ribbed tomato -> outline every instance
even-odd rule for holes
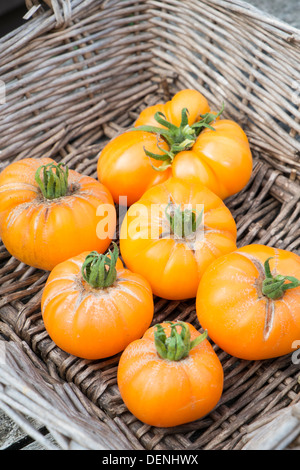
[[[222,365],[208,340],[205,333],[201,335],[191,324],[183,322],[166,323],[156,325],[147,331],[142,338],[137,340],[128,345],[121,356],[118,368],[118,385],[122,399],[133,415],[146,424],[158,427],[170,427],[190,422],[201,418],[210,412],[218,403],[222,394],[224,377]]]
[[[197,294],[196,304],[198,319],[203,328],[207,329],[209,337],[225,351],[234,356],[249,360],[258,360],[276,357],[290,353],[293,349],[293,343],[300,339],[300,280],[300,257],[294,253],[288,251],[262,245],[253,244],[241,248],[216,260],[208,267],[201,280]]]
[[[177,178],[170,178],[165,182],[150,188],[141,199],[130,207],[122,223],[120,234],[120,247],[122,256],[127,267],[133,271],[139,273],[148,280],[155,295],[168,299],[179,300],[195,297],[200,280],[204,272],[211,262],[220,256],[236,249],[236,237],[237,231],[235,222],[231,213],[222,200],[206,187],[199,183],[193,183]]]
[[[173,176],[191,180],[195,179],[205,185],[223,199],[227,198],[241,190],[249,181],[252,171],[252,155],[246,134],[237,123],[229,119],[219,120],[222,109],[218,112],[211,112],[210,107],[205,97],[198,90],[186,89],[176,93],[170,101],[150,106],[141,112],[134,125],[134,129],[120,135],[107,144],[99,156],[98,167],[98,177],[112,192],[115,202],[119,203],[121,196],[125,196],[129,205],[137,201],[148,188]]]
[[[102,184],[93,178],[82,175],[75,171],[68,169],[48,158],[35,159],[27,158],[13,163],[4,169],[0,175],[0,234],[6,248],[14,257],[27,264],[41,269],[50,270],[58,263],[84,251],[93,250],[104,252],[108,247],[114,234],[116,223],[116,213],[112,197],[108,189]],[[104,230],[99,230],[98,224],[105,219]]]
[[[87,359],[98,359],[108,357],[119,353],[132,341],[141,337],[150,325],[153,317],[154,308],[152,291],[147,281],[137,274],[131,272],[123,267],[123,263],[118,257],[118,251],[115,246],[114,252],[105,255],[94,252],[86,252],[61,263],[52,270],[45,286],[42,297],[42,313],[45,327],[53,341],[63,350],[73,355]]]

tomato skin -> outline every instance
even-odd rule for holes
[[[155,120],[154,116],[157,112],[165,114],[165,105],[164,103],[160,103],[158,104],[146,107],[140,114],[135,122],[134,127],[137,127],[145,124],[160,127],[165,127],[159,123]]]
[[[235,357],[248,360],[261,360],[277,357],[290,353],[293,349],[293,342],[300,338],[300,286],[286,291],[282,299],[270,300],[261,293],[261,280],[258,268],[270,257],[274,257],[270,262],[271,270],[275,267],[278,274],[300,278],[300,257],[291,252],[261,245],[252,244],[241,248],[230,254],[224,255],[210,265],[202,278],[197,292],[196,305],[198,319],[203,328],[207,329],[209,337],[225,351]],[[268,321],[269,328],[265,329],[268,316],[272,319]]]
[[[149,158],[144,152],[144,148],[154,153],[160,154],[164,153],[157,148],[157,137],[147,132],[128,131],[118,136],[109,142],[100,154],[97,166],[98,178],[110,191],[116,204],[120,204],[120,196],[126,196],[128,205],[135,203],[149,187],[164,181],[170,176],[171,171],[168,169],[162,172],[157,171],[151,167],[151,164],[156,167],[161,163]],[[167,149],[168,147],[164,142],[160,142],[161,147]]]
[[[155,295],[171,300],[179,300],[195,297],[201,276],[212,261],[223,254],[236,250],[236,224],[230,212],[221,199],[200,183],[192,183],[176,178],[171,178],[165,182],[149,189],[138,202],[130,207],[122,223],[120,234],[120,247],[123,259],[128,268],[139,273],[147,279]],[[153,216],[153,210],[161,210],[162,216],[171,198],[175,204],[182,205],[191,204],[194,210],[204,205],[204,242],[200,233],[196,232],[196,238],[185,240],[170,236],[163,237],[162,235],[166,230],[164,217]]]
[[[251,150],[245,133],[235,121],[225,120],[219,120],[212,124],[216,131],[206,129],[200,134],[190,152],[190,156],[180,154],[188,152],[180,152],[175,157],[172,166],[172,172],[173,176],[191,179],[197,179],[218,195],[223,200],[243,189],[246,185],[251,177],[253,165]]]
[[[131,343],[124,351],[121,356],[118,368],[118,386],[123,400],[129,410],[133,415],[146,424],[158,427],[171,427],[190,422],[201,418],[210,412],[217,404],[222,394],[224,377],[222,365],[208,340],[204,341],[190,351],[187,357],[176,362],[163,359],[157,354],[154,342],[154,327],[148,329],[142,338]],[[189,324],[192,340],[199,335],[196,329]],[[170,327],[166,322],[164,326],[168,332]]]
[[[192,89],[186,89],[180,91],[174,95],[172,99],[169,101],[152,106],[150,106],[141,112],[135,123],[135,127],[143,125],[151,125],[159,127],[164,127],[155,120],[154,116],[156,112],[160,112],[165,115],[166,119],[177,126],[180,126],[182,109],[187,108],[189,112],[188,121],[190,125],[197,121],[200,117],[200,115],[210,112],[210,107],[205,97],[197,91]]]
[[[204,160],[197,152],[193,150],[183,151],[177,154],[174,159],[172,166],[172,176],[177,178],[181,178],[195,183],[200,182],[216,194],[224,193],[225,189],[223,187],[214,171],[212,169],[209,163]],[[221,184],[222,186],[222,192],[221,189]],[[201,175],[201,178],[198,176]]]
[[[140,276],[125,269],[121,260],[117,260],[117,280],[112,286],[104,289],[95,289],[82,279],[81,268],[86,257],[89,252],[85,252],[59,264],[51,271],[43,292],[41,305],[43,319],[47,332],[56,345],[68,353],[85,359],[94,360],[112,356],[120,352],[132,341],[141,337],[150,325],[153,317],[154,306],[152,293],[149,284]]]
[[[9,252],[19,260],[31,266],[49,271],[58,263],[85,250],[96,250],[103,253],[109,245],[114,234],[116,223],[116,213],[112,197],[108,189],[102,184],[93,178],[82,175],[73,170],[69,170],[69,183],[70,193],[65,196],[51,200],[44,198],[35,179],[35,172],[40,166],[55,162],[48,158],[34,159],[28,158],[13,163],[3,170],[0,176],[0,234],[4,244]],[[107,234],[97,234],[97,225],[103,218],[96,213],[100,205],[106,205],[110,208],[108,217],[109,221]]]
[[[201,114],[204,114],[210,112],[210,108],[207,100],[201,93],[196,90],[192,89],[184,89],[175,94],[172,99],[165,104],[165,111],[167,119],[168,120],[177,126],[179,126],[181,122],[181,115],[182,109],[187,108],[188,110],[188,120],[189,126],[198,120],[199,120]]]

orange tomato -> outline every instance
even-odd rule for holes
[[[144,148],[156,153],[164,154],[158,147],[158,140],[156,136],[150,133],[129,131],[122,134],[111,140],[105,147],[100,154],[97,165],[98,178],[110,191],[113,197],[115,203],[125,206],[130,205],[137,201],[149,187],[164,181],[170,176],[170,169],[161,172],[154,169],[158,167],[160,163],[154,159],[152,159],[145,154]],[[168,149],[166,143],[162,142],[159,144],[161,148]],[[126,202],[123,201],[122,197],[126,197]]]
[[[139,200],[143,193],[149,188],[166,180],[172,176],[198,181],[205,185],[223,199],[228,197],[240,191],[249,181],[252,171],[252,155],[246,134],[238,124],[231,120],[219,120],[220,113],[212,112],[206,99],[199,91],[191,89],[185,89],[176,93],[170,101],[150,106],[141,112],[134,125],[135,129],[120,135],[107,144],[99,156],[98,167],[98,179],[107,186],[113,195],[115,202],[119,203],[120,196],[127,196],[129,206]]]
[[[49,335],[59,348],[73,355],[90,360],[105,358],[116,354],[123,350],[130,342],[141,337],[151,323],[154,309],[152,292],[148,282],[139,275],[131,272],[124,268],[123,264],[117,256],[118,251],[114,251],[112,255],[99,255],[95,252],[86,252],[61,263],[54,268],[50,274],[44,289],[42,297],[42,314],[45,327]]]
[[[290,353],[293,349],[293,342],[300,339],[300,280],[300,257],[292,252],[262,245],[253,244],[239,249],[232,253],[222,256],[211,264],[206,271],[201,280],[197,294],[196,303],[198,319],[203,328],[207,329],[209,337],[225,351],[233,356],[249,360],[261,360],[280,356]]]
[[[188,123],[191,125],[200,119],[203,114],[210,112],[210,108],[207,99],[200,93],[196,90],[192,89],[186,89],[180,91],[173,96],[173,98],[165,103],[147,107],[140,114],[135,123],[135,127],[143,125],[152,125],[161,126],[154,118],[155,112],[160,112],[164,114],[166,118],[166,120],[177,126],[180,126],[181,120],[181,113],[184,108],[188,108]]]
[[[124,403],[132,414],[141,421],[149,425],[160,427],[171,427],[197,420],[208,414],[218,403],[222,394],[224,377],[222,365],[205,335],[201,335],[190,323],[178,322],[173,324],[167,323],[157,325],[147,330],[142,338],[135,341],[128,345],[122,354],[119,363],[117,376],[119,390]]]
[[[128,268],[135,272],[139,273],[148,280],[155,295],[168,299],[177,300],[195,297],[200,280],[204,272],[211,262],[220,256],[236,249],[236,225],[231,213],[220,198],[200,183],[192,183],[176,178],[170,178],[165,182],[150,188],[139,201],[130,207],[122,223],[120,234],[120,247],[123,259]]]
[[[179,152],[174,158],[172,166],[172,172],[173,176],[185,178],[191,180],[195,179],[201,182],[223,199],[235,194],[245,187],[249,180],[252,172],[252,156],[246,135],[239,125],[233,121],[229,120],[218,120],[212,124],[214,130],[206,129],[200,134],[191,150]]]
[[[55,265],[72,256],[87,250],[105,251],[109,245],[114,234],[116,223],[116,212],[111,194],[105,186],[93,178],[82,175],[75,171],[64,170],[51,159],[47,158],[35,159],[27,158],[11,164],[3,170],[0,176],[0,234],[7,249],[14,257],[27,264],[45,270],[51,270]],[[97,229],[99,223],[104,220],[107,222],[107,230],[100,233]],[[104,217],[105,213],[97,215],[97,211],[102,208],[108,214]]]

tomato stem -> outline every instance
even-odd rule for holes
[[[91,286],[96,289],[103,289],[112,286],[115,281],[117,277],[116,263],[119,255],[119,251],[117,246],[114,242],[114,248],[113,253],[110,249],[107,254],[100,254],[95,251],[91,252],[86,258],[82,266],[81,273],[84,280]]]
[[[57,164],[53,163],[48,163],[50,164],[40,166],[37,170],[35,174],[35,179],[40,188],[42,193],[45,198],[50,200],[65,196],[68,191],[68,181],[69,171],[67,165],[64,170],[61,166],[65,165],[61,163]],[[43,178],[40,177],[41,173],[43,173]]]
[[[200,212],[193,210],[189,209],[185,209],[182,211],[179,205],[175,206],[170,202],[165,209],[165,215],[170,225],[171,230],[177,237],[181,238],[185,238],[191,235],[196,232],[200,225],[202,221],[203,217],[203,208]],[[172,209],[168,211],[169,207]]]
[[[166,336],[164,327],[160,324],[156,325],[154,335],[154,341],[158,355],[163,359],[167,359],[171,361],[178,361],[188,356],[191,349],[192,349],[203,341],[207,336],[207,330],[192,341],[190,331],[188,325],[184,322],[179,321],[177,322],[166,322],[171,324],[171,332],[169,337]],[[180,334],[177,330],[177,327],[181,327]]]
[[[270,265],[270,260],[274,258],[271,257],[266,260],[264,264],[265,272],[265,278],[262,284],[262,293],[270,299],[275,300],[282,298],[286,291],[290,289],[295,288],[300,286],[300,282],[297,278],[290,276],[277,275],[274,277],[271,272]]]
[[[211,113],[200,115],[201,119],[190,126],[188,123],[188,109],[183,107],[181,114],[181,122],[178,127],[167,120],[165,115],[161,112],[156,112],[154,116],[155,120],[165,128],[153,126],[145,125],[134,128],[131,130],[150,132],[162,137],[168,145],[170,149],[166,150],[157,145],[162,152],[162,154],[156,154],[151,152],[144,148],[146,155],[151,158],[162,161],[164,163],[159,167],[152,167],[159,171],[163,171],[171,165],[175,155],[182,151],[191,149],[200,133],[206,128],[213,130],[216,130],[210,125],[224,112],[224,104],[223,102],[221,109],[217,114]]]

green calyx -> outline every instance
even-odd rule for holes
[[[207,337],[207,330],[192,341],[189,326],[184,322],[177,321],[179,322],[166,322],[171,324],[171,332],[169,337],[166,336],[164,327],[160,324],[156,325],[154,335],[154,340],[157,352],[160,357],[171,361],[178,361],[188,356],[190,351]],[[179,333],[177,329],[179,327],[182,329]]]
[[[201,119],[190,126],[188,120],[188,109],[183,107],[181,114],[181,122],[179,126],[177,126],[167,121],[165,115],[160,112],[155,113],[154,117],[157,122],[165,127],[163,128],[145,125],[133,128],[134,131],[144,131],[156,134],[162,137],[169,147],[168,151],[157,145],[162,154],[156,154],[144,149],[147,156],[156,160],[162,161],[162,165],[158,167],[152,167],[156,170],[163,171],[170,167],[176,154],[182,151],[191,149],[200,133],[206,128],[213,130],[216,130],[210,125],[224,112],[224,103],[218,114],[208,113],[201,115]]]
[[[269,263],[272,257],[266,260],[264,264],[265,272],[265,278],[262,284],[262,293],[270,299],[275,300],[282,298],[287,290],[298,287],[300,286],[300,282],[297,278],[290,276],[277,275],[275,276],[272,275]]]
[[[61,163],[57,164],[53,163],[49,163],[38,168],[35,175],[35,179],[43,195],[47,199],[52,200],[66,195],[68,191],[68,179],[69,171],[67,166],[63,168],[64,164]],[[42,172],[43,178],[40,177]]]
[[[115,243],[113,253],[110,249],[107,254],[100,254],[95,251],[91,252],[86,258],[82,266],[81,273],[84,280],[92,287],[96,289],[102,289],[107,288],[113,285],[117,278],[117,274],[116,265],[118,259],[119,253],[118,247]]]
[[[196,232],[202,222],[203,216],[203,210],[198,213],[194,210],[188,209],[181,210],[181,206],[169,203],[165,210],[165,215],[170,225],[171,231],[173,233],[179,238],[186,238]]]

